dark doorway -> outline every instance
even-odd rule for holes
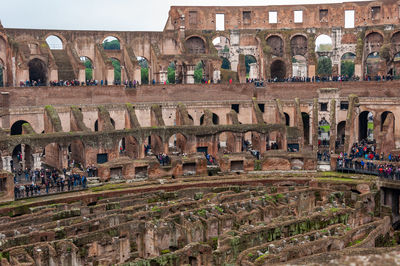
[[[39,84],[37,85],[46,85],[47,81],[47,69],[46,65],[42,60],[35,58],[28,63],[29,71],[29,77],[30,81],[35,81]]]
[[[276,78],[278,81],[284,79],[286,75],[286,67],[285,63],[281,60],[275,60],[271,65],[271,78],[274,79]]]

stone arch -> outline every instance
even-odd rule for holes
[[[212,114],[212,119],[213,125],[218,125],[220,120],[219,121],[219,116],[217,114],[213,113]],[[200,118],[200,125],[203,125],[204,123],[204,113]]]
[[[368,54],[365,61],[365,73],[370,76],[372,77],[377,75],[381,75],[382,73],[382,67],[383,61],[381,57],[380,56],[379,52],[373,52],[369,54]]]
[[[179,154],[186,153],[187,153],[187,138],[184,134],[180,133],[176,133],[169,138],[169,151],[176,152],[181,153]]]
[[[215,36],[212,41],[213,44],[215,49],[218,51],[218,55],[225,58],[228,57],[229,57],[230,47],[230,39],[227,37],[223,35],[218,35],[220,36]]]
[[[48,69],[46,63],[42,60],[38,58],[33,58],[33,59],[29,61],[28,65],[29,69],[29,80],[32,82],[37,82],[38,85],[43,85],[47,84],[48,74]]]
[[[318,36],[315,41],[315,52],[332,52],[333,48],[333,42],[331,37],[325,34],[322,34]]]
[[[400,50],[400,31],[398,31],[394,33],[393,34],[391,37],[391,43],[392,47],[395,52],[399,52]]]
[[[48,45],[50,50],[62,50],[65,48],[64,45],[65,41],[58,36],[59,35],[52,34],[48,34],[45,38],[45,40],[47,44]]]
[[[27,144],[21,143],[14,147],[14,148],[11,155],[12,155],[13,163],[13,167],[17,172],[20,168],[23,172],[24,169],[30,169],[33,167],[32,148],[31,146]]]
[[[122,48],[121,39],[113,35],[108,35],[103,39],[102,44],[104,50],[121,50]]]
[[[283,57],[284,55],[284,42],[282,38],[280,36],[276,35],[272,35],[268,37],[267,37],[266,41],[268,46],[271,48],[271,55],[279,57]]]
[[[286,126],[290,126],[290,116],[285,112],[284,111],[285,120],[285,124]]]
[[[22,125],[29,122],[25,121],[26,120],[19,120],[15,122],[14,122],[11,127],[10,134],[11,135],[21,135],[23,133],[23,129]]]
[[[98,119],[97,119],[94,124],[94,131],[97,132],[99,131],[98,124]],[[112,125],[114,128],[115,130],[115,123],[114,119],[110,118],[110,121]]]
[[[370,111],[364,111],[359,114],[359,138],[358,136],[359,141],[367,139],[367,140],[372,141],[374,138],[374,114]]]
[[[305,57],[307,55],[308,49],[308,40],[306,36],[300,34],[296,34],[290,39],[291,53],[292,56],[300,55]]]
[[[341,57],[340,72],[341,75],[346,76],[349,78],[353,77],[355,72],[355,62],[356,56],[355,54],[351,52],[346,52],[348,53],[344,53]]]
[[[381,116],[381,129],[379,130],[383,131],[384,124],[388,115],[391,114],[393,115],[395,121],[395,116],[393,112],[389,111],[386,111],[382,113]],[[395,126],[395,123],[393,123],[393,126]]]
[[[384,39],[382,34],[376,31],[374,31],[367,34],[364,41],[365,42],[365,46],[367,50],[367,52],[374,52],[379,51],[382,46],[384,42]]]
[[[93,74],[94,73],[93,70],[94,69],[93,60],[86,56],[81,56],[80,59],[85,66],[85,79],[86,81],[94,79]]]
[[[186,48],[189,54],[205,54],[206,52],[206,42],[202,37],[198,36],[188,36],[190,37],[186,38],[185,43]]]
[[[285,79],[286,75],[286,65],[284,61],[280,59],[278,59],[273,61],[270,67],[271,78],[274,79],[282,80]]]

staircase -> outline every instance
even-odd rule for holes
[[[58,67],[58,76],[59,80],[72,80],[76,78],[74,72],[74,71],[67,53],[66,50],[51,50],[52,53],[55,59],[57,67]]]

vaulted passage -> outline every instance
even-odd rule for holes
[[[29,77],[30,81],[34,81],[38,83],[39,85],[43,85],[47,83],[47,69],[46,65],[42,60],[35,58],[36,59],[32,59],[28,64],[29,70]]]
[[[271,65],[271,78],[273,79],[277,78],[276,79],[280,80],[285,78],[286,76],[286,67],[285,63],[281,60],[275,60]]]

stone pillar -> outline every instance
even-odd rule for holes
[[[337,137],[336,112],[336,100],[334,99],[332,99],[330,103],[330,150],[330,154],[336,153],[335,152],[335,148]]]
[[[250,68],[249,75],[249,79],[258,79],[259,77],[258,64],[256,63],[251,63],[253,64],[249,64]]]
[[[355,69],[354,76],[357,76],[361,78],[361,79],[363,78],[362,65],[360,64],[355,64]]]
[[[260,145],[259,143],[260,150],[260,154],[262,154],[266,152],[266,136],[265,134],[261,134],[260,132],[259,136],[260,134]]]
[[[218,83],[218,80],[221,80],[221,71],[219,70],[214,70],[213,75],[213,79],[214,83]]]
[[[168,78],[168,72],[166,71],[160,71],[159,74],[159,82],[162,84],[164,84],[164,82],[167,82]]]
[[[62,146],[61,151],[60,166],[59,164],[60,169],[67,168],[68,168],[68,147],[63,147]],[[82,166],[85,167],[85,165]]]
[[[80,83],[85,82],[86,76],[86,69],[79,69],[78,79]]]
[[[145,156],[145,154],[144,143],[139,143],[139,158],[144,158]]]
[[[195,83],[194,79],[194,75],[195,65],[187,65],[186,69],[186,73],[184,73],[185,84],[193,84]]]
[[[5,171],[12,172],[11,166],[10,162],[12,158],[11,156],[2,156],[1,159],[2,157],[3,169]]]
[[[33,161],[33,169],[40,169],[41,167],[41,158],[39,153],[34,153],[33,155],[32,153]]]

